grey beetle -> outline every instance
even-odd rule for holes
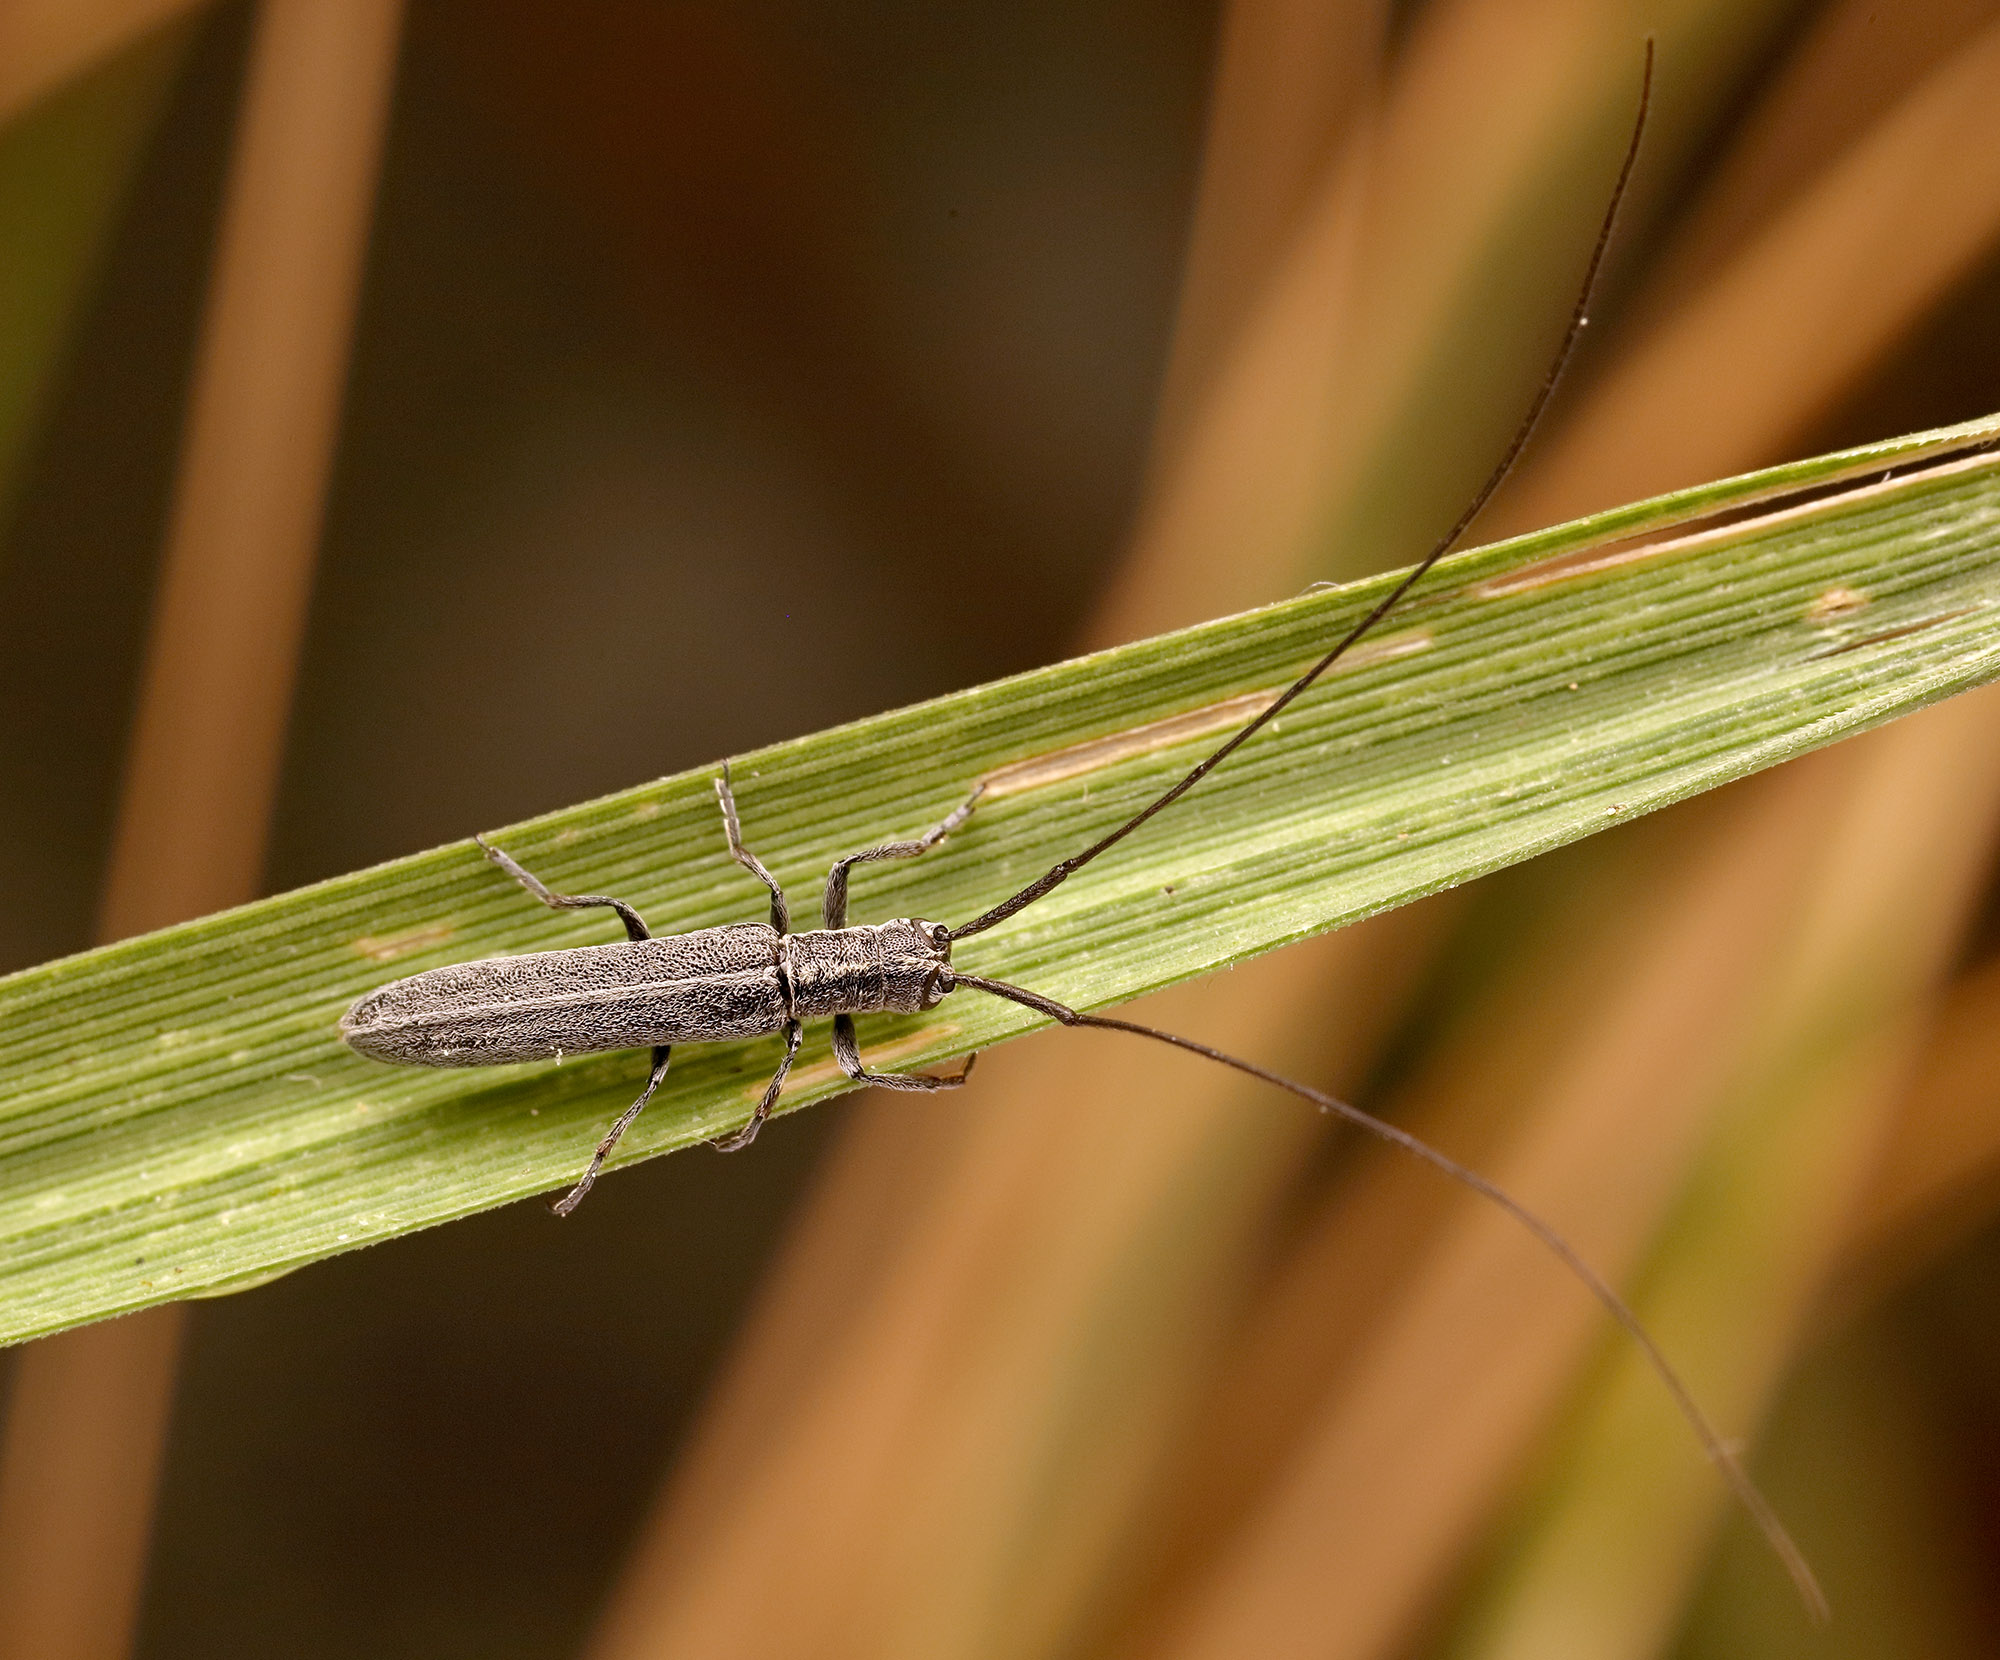
[[[477,1066],[640,1047],[653,1050],[653,1069],[643,1092],[609,1129],[579,1182],[555,1208],[566,1215],[586,1194],[624,1130],[648,1102],[666,1072],[674,1043],[728,1041],[783,1031],[787,1053],[747,1124],[714,1144],[730,1152],[749,1145],[775,1105],[809,1019],[833,1017],[835,1054],[849,1077],[890,1088],[932,1090],[962,1085],[973,1063],[948,1076],[872,1072],[860,1060],[852,1018],[856,1013],[915,1012],[935,1007],[958,983],[950,961],[951,929],[916,918],[850,927],[846,922],[848,873],[856,863],[915,856],[938,844],[969,817],[979,792],[921,838],[873,847],[836,862],[825,886],[822,929],[793,933],[785,894],[770,871],[745,847],[726,765],[716,783],[731,854],[770,889],[770,922],[734,924],[655,938],[632,905],[612,897],[557,894],[501,850],[479,839],[485,855],[543,903],[554,908],[609,907],[623,921],[628,941],[450,965],[391,983],[356,1001],[341,1019],[342,1035],[354,1050],[373,1059],[411,1065]]]
[[[748,1122],[715,1145],[729,1151],[749,1145],[776,1103],[809,1019],[831,1016],[837,1064],[856,1082],[903,1090],[941,1090],[966,1083],[975,1055],[956,1074],[878,1073],[865,1067],[855,1041],[855,1014],[928,1010],[962,987],[1019,1003],[1065,1025],[1125,1032],[1175,1046],[1279,1087],[1419,1157],[1508,1211],[1577,1276],[1639,1347],[1712,1461],[1785,1565],[1810,1613],[1823,1620],[1826,1602],[1802,1554],[1635,1313],[1552,1225],[1494,1184],[1401,1129],[1329,1095],[1188,1038],[1130,1021],[1078,1012],[1033,990],[964,973],[950,960],[953,944],[1015,916],[1172,804],[1302,694],[1386,616],[1459,539],[1509,474],[1541,416],[1586,323],[1590,298],[1635,161],[1650,99],[1654,49],[1649,41],[1637,124],[1555,361],[1500,462],[1455,524],[1330,651],[1177,782],[1122,824],[962,927],[909,917],[866,926],[846,923],[848,876],[856,863],[917,856],[941,843],[972,814],[980,791],[919,838],[880,844],[836,861],[824,887],[821,929],[793,933],[784,891],[744,844],[726,765],[716,783],[731,854],[770,890],[770,923],[736,923],[655,939],[633,906],[613,897],[556,894],[499,848],[478,841],[486,856],[548,907],[612,909],[626,927],[626,942],[450,965],[391,983],[357,1000],[340,1021],[344,1039],[363,1056],[407,1065],[474,1066],[650,1046],[653,1066],[644,1089],[604,1135],[581,1179],[553,1208],[566,1216],[590,1189],[609,1154],[664,1079],[674,1043],[723,1041],[784,1032],[786,1053]]]

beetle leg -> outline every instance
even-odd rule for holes
[[[596,1149],[585,1173],[568,1194],[551,1206],[556,1215],[565,1217],[572,1212],[592,1187],[607,1158],[625,1131],[648,1103],[668,1070],[672,1046],[659,1046],[653,1049],[653,1067],[646,1086],[636,1101],[619,1116]]]
[[[651,938],[649,930],[637,911],[628,902],[608,896],[573,896],[553,891],[502,850],[475,836],[475,840],[486,857],[518,882],[537,900],[554,909],[605,907],[613,909],[623,923],[630,941],[642,941]]]
[[[903,1073],[882,1073],[869,1070],[859,1056],[852,1016],[839,1015],[834,1018],[833,1051],[840,1068],[854,1080],[894,1090],[913,1091],[934,1091],[959,1087],[967,1081],[977,1057],[977,1052],[967,1056],[961,1070],[957,1074],[933,1075],[919,1072]]]
[[[943,820],[916,839],[885,843],[844,857],[834,864],[828,876],[823,899],[823,926],[829,930],[845,927],[849,870],[855,864],[893,858],[911,858],[930,850],[967,821],[985,789],[982,783],[974,789],[969,797]]]
[[[730,783],[729,764],[724,762],[721,774],[715,781],[715,788],[722,809],[730,852],[734,859],[766,885],[771,895],[770,919],[772,928],[781,935],[789,932],[788,906],[783,890],[771,872],[743,844],[739,819]]]
[[[748,1122],[739,1130],[710,1142],[717,1151],[730,1152],[741,1150],[753,1142],[778,1099],[783,1084],[800,1046],[803,1029],[799,1022],[791,1021],[786,1024],[787,1049],[776,1073]]]

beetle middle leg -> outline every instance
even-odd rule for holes
[[[574,896],[555,892],[503,851],[476,835],[474,839],[487,858],[519,883],[537,900],[554,909],[605,907],[616,911],[631,941],[644,941],[652,936],[637,910],[628,903],[613,897],[592,895]]]
[[[711,1144],[717,1151],[732,1152],[748,1147],[755,1139],[774,1106],[800,1046],[803,1030],[801,1023],[795,1020],[786,1024],[786,1052],[752,1116],[742,1128],[728,1135],[713,1139]]]
[[[607,1158],[625,1131],[649,1102],[668,1070],[672,1046],[661,1045],[652,1049],[653,1065],[648,1081],[638,1098],[617,1119],[597,1147],[584,1175],[568,1193],[551,1207],[556,1215],[566,1217],[577,1206],[592,1187]]]
[[[983,784],[976,787],[968,798],[942,821],[913,840],[889,842],[843,857],[833,865],[826,882],[823,901],[823,926],[830,930],[846,926],[849,871],[854,864],[893,858],[915,857],[933,848],[968,820],[985,789]]]
[[[957,1074],[935,1075],[920,1072],[902,1073],[883,1073],[870,1070],[860,1058],[852,1016],[843,1014],[835,1017],[833,1024],[833,1051],[837,1062],[845,1074],[856,1081],[901,1091],[933,1091],[956,1088],[967,1082],[978,1054],[968,1055],[961,1070]]]
[[[771,893],[770,924],[779,935],[789,933],[788,905],[782,888],[770,871],[743,844],[739,819],[731,788],[729,764],[724,762],[720,776],[715,780],[715,788],[722,810],[729,847],[733,858],[765,884]]]

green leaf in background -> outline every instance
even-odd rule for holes
[[[184,21],[168,25],[40,101],[0,132],[0,303],[0,528],[4,528],[22,467],[72,322],[89,292],[132,178],[186,53],[193,25]]]
[[[2000,457],[1973,454],[1896,477],[1886,470],[2000,438],[1998,418],[1703,487],[1450,559],[1353,659],[1168,814],[1022,917],[959,948],[967,970],[1021,981],[1082,1008],[1115,1003],[1453,885],[2000,676]],[[543,911],[463,843],[0,979],[0,1338],[18,1339],[160,1301],[242,1285],[322,1257],[569,1183],[646,1071],[638,1052],[550,1066],[436,1072],[373,1065],[341,1047],[335,1022],[351,998],[390,979],[449,961],[616,938],[599,918]],[[903,867],[864,867],[854,886],[855,919],[914,914],[959,924],[1120,820],[1243,717],[1211,706],[1284,685],[1394,580],[1381,577],[1017,677],[740,757],[734,771],[748,839],[808,913],[836,856],[937,820],[980,777],[995,778],[994,796],[945,848]],[[496,839],[555,887],[628,896],[660,933],[762,916],[761,889],[728,859],[707,767],[496,833]],[[625,1140],[623,1159],[690,1145],[743,1121],[777,1061],[776,1039],[681,1049],[658,1098]],[[1033,1025],[1024,1011],[962,991],[928,1016],[863,1021],[863,1051],[879,1064],[916,1065],[963,1053]],[[812,1032],[783,1104],[796,1107],[843,1090],[821,1031]],[[1737,519],[1661,540],[1670,527],[1733,513]],[[1074,745],[1097,745],[1040,770],[1022,764]],[[1747,517],[1751,505],[1805,491],[1814,497]]]

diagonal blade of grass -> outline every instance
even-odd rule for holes
[[[2000,459],[1978,455],[1641,548],[1633,536],[2000,433],[1985,422],[1707,487],[1455,558],[1361,663],[1300,706],[1131,847],[966,953],[967,968],[1018,979],[1085,1007],[1125,999],[1443,888],[2000,675]],[[182,1295],[219,1290],[563,1183],[644,1068],[638,1056],[488,1073],[399,1071],[363,1063],[338,1046],[333,1024],[348,999],[387,978],[448,960],[602,939],[603,930],[532,908],[460,844],[0,980],[0,1336],[17,1338]],[[1281,683],[1383,587],[1378,579],[1115,650],[769,749],[737,764],[751,841],[783,879],[804,888],[837,854],[940,811],[975,775]],[[556,885],[628,894],[661,932],[754,915],[757,896],[723,851],[706,771],[642,787],[502,833],[501,841]],[[942,854],[862,886],[862,915],[925,914],[960,921],[1130,809],[1197,751],[1183,724],[1153,754],[1131,752],[998,798]],[[690,1144],[742,1119],[775,1058],[774,1042],[691,1050],[631,1139],[633,1156]],[[957,997],[930,1016],[875,1023],[874,1053],[906,1063],[957,1054],[1028,1025],[1013,1009]],[[808,1050],[790,1105],[844,1088],[821,1042]]]

